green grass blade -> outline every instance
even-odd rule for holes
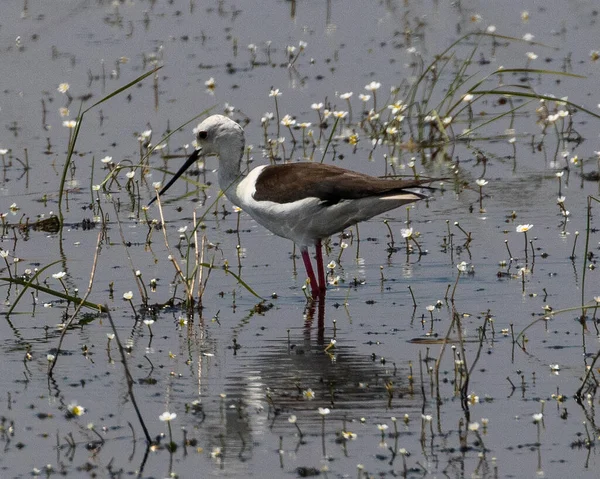
[[[600,115],[570,101],[547,95],[533,93],[504,90],[477,90],[470,92],[474,95],[502,95],[516,97],[538,99],[538,100],[542,99],[548,101],[563,103],[567,104],[592,116],[600,120]]]
[[[244,280],[242,280],[240,276],[234,273],[230,269],[222,268],[226,273],[232,275],[246,290],[259,299],[264,300],[261,296],[256,293]],[[200,263],[200,266],[211,269],[220,269],[211,264],[207,263]]]
[[[564,76],[581,79],[586,79],[586,76],[562,71],[550,70],[541,69],[521,68],[507,68],[503,69],[500,69],[493,72],[490,75],[506,73],[531,73]]]
[[[6,314],[8,316],[11,314],[18,303],[27,290],[30,284],[39,277],[42,272],[46,270],[50,267],[62,261],[63,260],[57,260],[43,267],[36,272],[25,287],[17,297],[13,304],[9,310]]]
[[[61,225],[64,223],[64,216],[62,210],[62,203],[66,180],[70,166],[76,143],[85,113],[86,113],[96,106],[101,104],[133,86],[159,70],[163,67],[160,66],[138,77],[124,86],[119,88],[96,102],[86,109],[82,111],[82,106],[80,106],[80,110],[77,117],[77,121],[69,146],[66,160],[64,165],[59,188],[58,211],[58,215]]]
[[[163,67],[159,66],[152,70],[145,73],[135,79],[134,80],[112,92],[87,108],[83,113],[83,115],[95,107],[105,102],[142,81],[149,76],[155,73]]]
[[[0,278],[1,281],[5,281],[12,284],[17,284],[25,287],[26,289],[31,288],[44,293],[69,301],[82,306],[102,312],[106,312],[108,310],[102,305],[84,301],[78,297],[69,295],[60,291],[56,291],[38,284],[32,284],[33,277],[29,282],[18,278]],[[11,313],[16,303],[13,305],[7,315]],[[22,292],[18,299],[22,296]]]

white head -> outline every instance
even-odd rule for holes
[[[159,195],[164,194],[177,179],[201,156],[218,155],[220,160],[219,175],[219,182],[224,189],[240,178],[240,166],[245,144],[243,129],[238,123],[222,115],[212,115],[200,123],[193,131],[196,136],[198,149],[194,151],[168,183],[160,190]]]
[[[245,142],[243,129],[239,124],[227,117],[222,115],[212,115],[200,123],[193,131],[196,137],[197,143],[202,155],[208,156],[213,155],[219,155],[227,158],[220,158],[226,162],[230,158],[234,158],[237,162],[242,157]]]

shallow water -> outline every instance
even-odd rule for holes
[[[0,194],[0,212],[7,212],[1,241],[13,274],[54,263],[39,278],[55,291],[64,287],[52,274],[65,271],[64,288],[84,295],[97,251],[97,266],[90,301],[110,307],[114,330],[107,315],[82,311],[66,334],[53,375],[49,378],[47,354],[57,354],[61,323],[73,313],[73,306],[41,292],[35,299],[29,290],[0,325],[3,381],[1,477],[24,477],[53,470],[72,477],[138,475],[142,477],[292,477],[319,473],[325,477],[597,477],[597,388],[587,387],[581,405],[573,399],[600,345],[589,308],[585,330],[579,321],[584,268],[586,305],[599,295],[596,261],[599,239],[593,213],[589,239],[590,262],[584,261],[587,195],[599,196],[599,181],[584,180],[574,163],[559,181],[555,174],[576,154],[586,174],[597,171],[598,119],[577,111],[573,125],[584,141],[559,141],[551,128],[543,138],[535,113],[537,102],[478,131],[477,141],[453,143],[434,159],[401,149],[397,164],[404,165],[416,154],[419,173],[451,177],[431,200],[410,207],[411,224],[426,255],[408,254],[401,233],[408,214],[404,208],[385,214],[395,238],[379,217],[347,232],[349,246],[341,252],[339,236],[332,238],[328,260],[336,260],[340,284],[329,288],[325,302],[308,305],[303,294],[304,270],[289,241],[273,236],[222,198],[217,204],[216,158],[209,158],[195,181],[209,185],[202,193],[182,179],[162,201],[171,252],[182,265],[191,229],[193,208],[206,227],[198,232],[210,245],[204,260],[216,264],[206,283],[201,312],[188,317],[181,305],[185,290],[177,280],[161,230],[149,230],[141,207],[153,196],[152,182],[169,179],[191,147],[191,125],[173,134],[166,147],[150,156],[151,169],[143,181],[138,168],[129,194],[125,174],[140,162],[140,133],[152,129],[152,144],[211,106],[221,114],[226,102],[236,108],[231,117],[243,122],[254,165],[266,163],[261,116],[276,109],[270,88],[280,88],[279,112],[316,124],[312,103],[328,100],[336,110],[348,109],[340,94],[350,91],[354,127],[365,108],[357,96],[371,80],[382,82],[376,101],[385,106],[391,86],[410,81],[417,63],[428,63],[464,33],[496,26],[498,34],[518,37],[532,32],[536,43],[487,38],[460,43],[433,96],[443,98],[458,67],[476,49],[469,72],[481,78],[501,66],[567,71],[587,78],[517,72],[503,75],[504,84],[528,85],[541,94],[555,94],[596,113],[597,68],[589,53],[597,48],[597,9],[588,2],[523,3],[521,10],[477,2],[274,2],[80,2],[76,4],[31,2],[6,4],[0,26],[4,64],[0,102],[0,148],[6,148]],[[64,229],[59,233],[23,227],[58,210],[58,192],[70,134],[62,121],[76,118],[82,97],[86,107],[157,65],[164,66],[157,74],[86,113],[68,178]],[[386,173],[385,147],[372,148],[369,137],[360,128],[357,148],[337,139],[324,156],[335,164],[376,175]],[[483,98],[472,105],[475,124],[505,110],[495,100]],[[159,445],[149,449],[127,385],[124,362],[133,377],[133,394],[151,438],[163,435]],[[108,173],[102,157],[125,167],[105,190],[91,191]],[[168,452],[168,425],[158,419],[165,410],[178,414],[171,424],[176,451]],[[222,270],[224,262],[266,301],[262,303]],[[302,40],[308,44],[290,69],[285,48]],[[22,287],[3,285],[5,314],[15,302]],[[286,155],[296,160],[308,155],[299,147],[292,152],[289,132],[281,126]],[[134,276],[139,269],[153,310],[145,310]],[[459,364],[463,358],[470,372],[461,403]],[[139,318],[156,320],[150,327],[135,318],[131,305],[122,297],[129,290]],[[67,408],[74,400],[86,409],[83,416],[68,417]],[[528,254],[519,224],[532,224]],[[566,223],[555,201],[561,193],[569,213]],[[487,179],[481,212],[477,177]],[[543,320],[546,304],[555,310],[575,308]],[[469,274],[460,275],[452,301],[460,261],[469,263]],[[460,321],[460,337],[454,327],[443,345],[455,312]],[[453,125],[455,135],[468,125],[464,114]],[[99,210],[89,204],[101,205],[107,227],[102,230]],[[320,161],[326,141],[321,141],[313,157]],[[63,81],[69,83],[69,96],[56,90]],[[213,76],[217,87],[210,93],[204,83]],[[495,76],[484,83],[488,89],[500,85]],[[157,207],[150,208],[148,219],[160,219]],[[434,364],[440,356],[438,392]],[[255,63],[247,45],[257,45]],[[162,306],[174,295],[176,306]],[[120,353],[114,333],[126,348]],[[526,52],[539,56],[528,64]],[[277,137],[272,122],[268,137]],[[528,266],[523,284],[520,268]]]

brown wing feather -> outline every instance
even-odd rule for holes
[[[375,196],[384,196],[397,194],[408,188],[420,187],[434,180],[403,180],[378,178],[330,165],[310,163],[294,163],[296,164],[273,165],[265,167],[257,178],[254,199],[258,201],[272,201],[278,203],[288,203],[301,200],[309,197],[318,198],[326,204],[335,204],[342,200],[349,199],[356,199]]]

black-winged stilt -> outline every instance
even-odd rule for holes
[[[201,122],[194,130],[198,146],[175,175],[160,191],[159,195],[164,194],[186,169],[190,167],[200,156],[215,155],[219,157],[218,179],[220,188],[231,202],[253,217],[257,222],[279,236],[292,240],[299,247],[308,276],[313,297],[324,294],[326,285],[322,254],[322,240],[359,222],[400,206],[429,197],[423,190],[432,189],[426,185],[434,179],[417,179],[403,180],[378,178],[330,165],[307,162],[258,166],[245,175],[240,171],[245,144],[243,127],[229,118],[221,115],[213,115]],[[308,251],[308,246],[315,246],[318,280],[313,269]]]

